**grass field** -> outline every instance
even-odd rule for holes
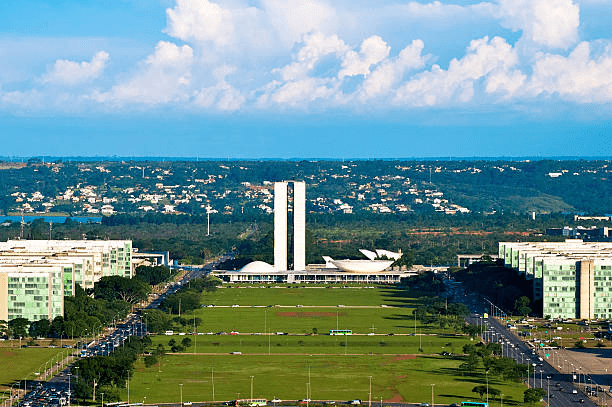
[[[197,310],[195,314],[202,322],[197,328],[198,332],[207,332],[234,331],[252,333],[284,332],[301,334],[312,333],[314,327],[320,333],[328,333],[332,329],[349,329],[356,333],[364,334],[371,333],[381,333],[408,334],[415,333],[415,324],[411,308],[361,308],[345,307],[341,308],[333,307],[298,307],[260,308],[253,307],[229,308],[216,307]],[[421,324],[417,321],[417,333],[439,332],[440,328],[435,329]],[[187,318],[194,314],[185,314]]]
[[[140,362],[136,367],[136,373],[130,384],[130,401],[141,402],[146,395],[147,402],[175,402],[179,400],[180,384],[183,384],[183,401],[213,401],[213,382],[216,401],[250,397],[250,377],[253,376],[253,396],[271,399],[275,397],[285,400],[294,400],[306,397],[310,369],[310,398],[314,400],[348,400],[357,398],[369,400],[369,376],[372,376],[372,401],[380,401],[381,396],[385,401],[431,402],[431,384],[435,384],[435,403],[445,404],[479,398],[471,390],[474,386],[485,383],[483,375],[471,376],[461,376],[457,368],[461,361],[434,356],[420,356],[416,357],[405,355],[379,356],[351,356],[337,355],[319,356],[297,355],[232,355],[214,356],[166,355],[159,366],[146,367]],[[504,404],[514,404],[522,398],[523,386],[509,382],[499,383],[489,376],[489,385],[501,390],[504,395]],[[122,392],[122,399],[128,399],[125,388]]]
[[[42,372],[45,367],[45,363],[48,362],[47,367],[53,362],[58,360],[58,356],[66,355],[68,349],[56,348],[37,348],[33,347],[27,348],[13,348],[6,347],[0,348],[0,399],[3,398],[1,394],[11,387],[11,385],[17,381],[26,379],[31,380],[37,378],[36,372]]]
[[[444,352],[461,353],[463,345],[470,342],[468,338],[461,336],[457,337],[424,335],[420,336],[388,336],[384,335],[366,336],[340,336],[318,335],[314,336],[272,335],[239,335],[171,336],[160,335],[152,337],[154,346],[160,343],[169,349],[168,342],[172,339],[179,343],[184,338],[191,338],[192,345],[185,349],[185,353],[227,353],[239,351],[243,353],[278,354],[345,354],[418,354],[420,345],[424,353],[430,354]]]
[[[412,311],[420,302],[418,295],[392,287],[372,288],[285,288],[235,287],[219,289],[216,293],[203,294],[205,304],[215,304],[182,316],[186,318],[197,316],[203,322],[196,328],[200,332],[238,331],[242,335],[159,335],[152,337],[154,347],[161,343],[169,350],[168,342],[173,339],[178,343],[189,337],[193,343],[181,353],[164,355],[159,364],[146,369],[141,359],[137,364],[136,372],[130,384],[132,402],[165,402],[177,402],[182,384],[183,401],[213,401],[213,372],[215,401],[250,397],[251,375],[253,379],[253,397],[294,400],[306,398],[307,386],[312,400],[346,400],[358,398],[368,401],[370,376],[372,376],[372,400],[379,403],[381,398],[386,401],[430,402],[433,383],[436,405],[479,399],[471,388],[485,383],[484,372],[474,376],[463,376],[458,368],[463,360],[440,356],[441,352],[461,353],[463,345],[471,341],[468,337],[451,335],[450,331],[417,323],[417,332],[424,334],[416,336]],[[504,405],[518,405],[524,390],[523,384],[508,382],[498,383],[496,378],[489,377],[489,384],[504,394]],[[337,328],[351,330],[358,335],[344,337],[328,335],[328,330]],[[499,406],[499,401],[490,399],[492,406]],[[275,332],[286,332],[290,335],[276,335]],[[314,327],[320,335],[312,335]],[[124,389],[122,399],[128,398]]]
[[[263,288],[262,287],[237,287],[220,289],[216,292],[203,294],[203,303],[214,307],[205,307],[183,316],[187,318],[195,316],[201,319],[202,323],[197,328],[198,332],[210,332],[231,331],[264,333],[268,332],[311,333],[315,327],[319,333],[325,333],[332,329],[350,329],[356,333],[390,333],[399,334],[422,333],[447,333],[452,332],[438,327],[426,326],[414,320],[412,310],[420,303],[415,294],[393,287],[378,287],[374,288],[356,287],[342,288],[338,287]],[[230,307],[237,304],[241,307]]]
[[[368,287],[344,287],[336,286],[326,287],[312,286],[293,288],[286,287],[270,288],[259,286],[235,286],[220,288],[215,292],[202,294],[204,304],[227,305],[237,304],[245,306],[256,305],[264,306],[269,305],[287,305],[294,306],[300,304],[306,306],[335,306],[339,305],[374,306],[386,305],[391,306],[405,306],[412,307],[418,304],[417,294],[390,286],[368,288]]]

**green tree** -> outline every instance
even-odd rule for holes
[[[480,333],[481,329],[478,325],[470,324],[465,324],[462,329],[463,332],[467,334],[471,337],[473,338],[477,336]]]
[[[475,371],[478,366],[479,360],[478,356],[474,354],[469,354],[466,358],[464,362],[459,365],[459,369],[464,373],[468,373],[469,374],[475,372]]]
[[[51,332],[51,324],[49,320],[45,318],[43,318],[38,321],[32,322],[28,330],[29,335],[34,338],[39,337],[48,337]]]
[[[483,397],[483,395],[487,393],[487,386],[485,385],[477,385],[479,386],[475,386],[471,391],[479,394],[481,400]]]
[[[150,285],[156,285],[163,282],[170,280],[173,274],[170,268],[163,266],[137,266],[135,272],[135,278],[145,282]]]
[[[192,342],[191,338],[186,337],[182,339],[181,343],[183,347],[187,348],[191,346]]]
[[[530,305],[530,300],[529,298],[525,296],[520,296],[515,302],[515,311],[518,315],[527,316],[532,310],[529,305]]]
[[[527,403],[537,403],[541,401],[545,395],[546,394],[546,390],[545,389],[537,388],[531,388],[524,391],[524,402]]]
[[[144,361],[145,365],[147,368],[152,366],[158,363],[158,360],[156,356],[154,355],[149,355],[144,357]]]
[[[27,329],[29,325],[29,321],[25,318],[16,318],[9,321],[8,324],[8,328],[10,335],[14,338],[24,338],[27,334]]]
[[[108,301],[112,301],[120,299],[129,303],[134,304],[142,300],[146,299],[148,295],[151,291],[151,287],[146,283],[138,279],[133,279],[117,276],[104,276],[95,284],[94,291],[95,298],[100,298]]]
[[[157,309],[148,309],[143,312],[143,320],[145,323],[149,332],[160,333],[170,329],[171,323],[171,317],[162,311]]]

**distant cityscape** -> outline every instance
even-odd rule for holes
[[[309,184],[308,213],[382,213],[436,212],[451,215],[475,212],[486,214],[500,211],[539,212],[594,212],[610,203],[597,200],[601,195],[606,196],[607,187],[599,191],[579,191],[580,185],[587,187],[595,181],[608,177],[612,169],[609,161],[547,161],[537,162],[455,161],[439,162],[349,161],[217,162],[213,161],[153,162],[44,162],[33,160],[27,163],[5,162],[0,165],[0,182],[7,195],[0,201],[0,213],[15,216],[37,214],[97,217],[118,214],[192,214],[219,213],[227,215],[272,213],[272,182],[282,179],[306,180]],[[519,196],[513,195],[507,189],[508,182],[526,191]]]

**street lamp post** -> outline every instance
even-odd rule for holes
[[[432,402],[431,406],[434,407],[435,407],[434,400],[434,388],[435,384],[431,384],[432,394],[431,392],[432,398]]]
[[[550,406],[550,381],[547,377],[547,405]]]
[[[71,393],[72,395],[71,388],[71,372],[67,373],[69,383],[68,394],[68,406],[72,405],[71,404]]]
[[[486,370],[485,371],[485,376],[487,380],[487,404],[489,404],[489,369],[488,369]]]
[[[252,404],[253,396],[253,382],[254,376],[250,376],[250,401]]]
[[[104,407],[104,392],[101,392],[101,406]]]
[[[182,390],[183,388],[183,384],[181,383],[179,384],[180,394],[180,405],[183,406],[183,394]]]
[[[533,369],[533,388],[537,387],[536,386],[536,363],[532,363]]]

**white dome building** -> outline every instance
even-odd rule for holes
[[[266,273],[272,273],[277,271],[273,266],[265,262],[261,261],[254,261],[244,266],[238,272],[245,273],[257,273],[261,274]]]

